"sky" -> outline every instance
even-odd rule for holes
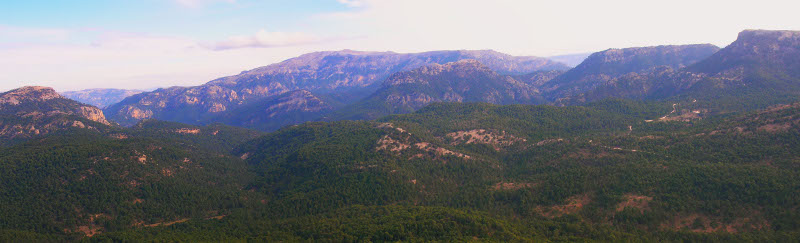
[[[490,49],[514,55],[549,56],[600,51],[605,49],[657,45],[710,43],[723,47],[735,40],[738,32],[745,29],[800,30],[800,0],[681,0],[661,1],[639,0],[294,0],[5,0],[0,3],[0,91],[28,85],[50,86],[60,91],[96,88],[152,89],[158,87],[199,85],[214,79],[277,62],[309,52],[348,49],[370,51],[420,52],[433,50]]]

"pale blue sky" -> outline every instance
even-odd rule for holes
[[[565,1],[539,0],[94,0],[7,0],[0,3],[0,91],[26,85],[46,85],[61,91],[91,88],[134,88],[143,89],[176,85],[199,85],[215,78],[266,65],[312,51],[349,49],[375,51],[415,52],[448,49],[491,49],[515,55],[547,56],[597,51],[612,48],[673,44],[708,43],[725,46],[735,39],[738,32],[744,29],[800,29],[800,0],[703,0],[644,1],[640,0],[569,0]]]

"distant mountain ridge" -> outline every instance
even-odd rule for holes
[[[630,73],[638,73],[659,66],[667,66],[671,68],[681,68],[693,64],[710,56],[720,49],[716,46],[708,44],[699,44],[697,45],[681,45],[642,47],[619,49],[610,49],[592,54],[583,62],[574,68],[544,84],[541,88],[548,98],[552,100],[585,92],[614,78]]]
[[[102,109],[109,105],[117,103],[130,96],[144,92],[140,90],[112,89],[101,89],[89,89],[77,91],[71,91],[61,92],[62,95],[68,98],[87,104],[95,106]]]
[[[225,111],[253,101],[295,90],[303,89],[315,93],[341,92],[351,90],[373,90],[379,87],[379,82],[395,73],[433,64],[442,64],[467,59],[476,59],[497,72],[511,74],[522,74],[540,70],[564,70],[568,66],[539,57],[517,57],[489,50],[477,51],[440,51],[406,54],[387,52],[362,52],[345,50],[341,51],[310,53],[278,63],[244,72],[238,75],[216,79],[200,86],[190,87],[172,87],[134,95],[106,108],[106,112],[111,119],[124,125],[131,125],[140,120],[152,118],[179,122],[196,123]],[[353,102],[363,97],[346,97],[345,103]]]
[[[593,53],[578,53],[576,54],[570,54],[554,56],[546,57],[549,59],[554,61],[563,63],[571,67],[575,67],[581,63]]]
[[[238,75],[216,79],[204,85],[193,87],[173,87],[135,95],[107,108],[106,113],[114,120],[124,125],[131,125],[142,119],[157,119],[203,125],[214,121],[271,131],[281,126],[322,119],[370,119],[385,115],[411,112],[433,102],[484,102],[500,104],[539,104],[576,105],[608,98],[622,98],[652,100],[702,98],[720,106],[736,106],[731,92],[748,97],[768,97],[760,100],[748,101],[755,108],[794,100],[795,81],[798,76],[797,33],[790,31],[747,30],[741,33],[738,40],[723,49],[710,44],[674,45],[610,49],[592,54],[573,69],[566,70],[559,64],[534,57],[516,57],[492,51],[443,51],[408,54],[388,52],[373,52],[343,51],[310,53],[278,63],[244,72]],[[437,69],[457,66],[463,75]]]
[[[611,97],[641,99],[665,99],[670,97],[706,101],[711,103],[723,110],[757,109],[777,104],[796,102],[800,93],[800,31],[791,31],[746,30],[740,33],[736,41],[707,58],[684,68],[659,67],[643,72],[625,75],[611,79],[591,90],[585,93],[566,98],[565,104],[593,101]]]

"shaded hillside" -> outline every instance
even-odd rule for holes
[[[699,100],[709,104],[706,108],[718,112],[731,112],[762,108],[772,105],[797,101],[800,96],[800,52],[800,32],[792,31],[773,31],[750,30],[741,32],[737,40],[710,57],[683,69],[676,69],[665,67],[654,68],[645,72],[627,74],[611,80],[584,94],[571,97],[561,102],[567,104],[598,100],[611,97],[642,99]]]
[[[512,76],[516,79],[529,85],[533,87],[540,87],[544,84],[565,73],[565,71],[559,70],[553,70],[549,71],[538,71],[527,74]]]
[[[719,50],[718,47],[708,44],[700,45],[662,46],[618,49],[611,49],[593,54],[579,65],[563,74],[544,84],[541,88],[548,98],[552,100],[568,96],[580,94],[617,77],[631,73],[638,73],[659,66],[667,66],[674,69],[681,68],[693,64],[710,56]]]
[[[270,197],[270,214],[290,218],[329,212],[344,205],[391,205],[442,206],[481,211],[503,218],[527,218],[558,222],[584,222],[636,233],[636,237],[665,239],[670,232],[684,232],[671,236],[683,239],[748,237],[748,232],[795,231],[800,229],[795,223],[799,215],[791,209],[800,205],[800,201],[791,197],[800,185],[794,178],[798,175],[797,154],[798,123],[794,117],[800,111],[791,106],[720,120],[716,118],[679,120],[673,119],[668,105],[651,104],[622,101],[606,101],[583,107],[563,107],[447,103],[432,105],[413,114],[391,116],[372,122],[310,123],[285,129],[258,139],[242,147],[240,151],[262,176],[256,187]],[[585,231],[574,236],[591,236]]]
[[[244,199],[248,194],[241,189],[253,178],[240,158],[227,155],[227,151],[252,135],[234,128],[212,127],[197,128],[159,123],[149,123],[132,130],[122,130],[104,134],[85,130],[79,130],[46,136],[0,150],[0,175],[3,179],[0,189],[0,201],[4,206],[0,216],[0,228],[29,231],[78,238],[133,228],[155,227],[183,222],[191,218],[208,218],[227,214],[231,210],[257,204],[257,196]]]
[[[332,111],[339,105],[336,101],[329,98],[325,100],[318,97],[306,90],[296,90],[247,104],[232,110],[224,112],[204,122],[217,122],[235,126],[245,127],[265,131],[274,131],[284,126],[298,124],[307,121],[317,120],[326,114]]]
[[[541,103],[543,100],[536,89],[509,76],[499,74],[475,60],[464,60],[442,65],[433,65],[394,74],[384,82],[381,88],[368,98],[340,110],[332,115],[332,119],[372,119],[391,114],[399,114],[412,112],[434,102],[484,102],[498,104],[524,104]]]

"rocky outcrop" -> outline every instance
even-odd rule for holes
[[[88,129],[95,129],[99,126],[109,125],[102,111],[98,108],[67,99],[55,92],[51,87],[29,86],[13,90],[0,94],[0,138],[11,139],[27,138],[37,135],[46,134],[55,131],[73,128]]]
[[[106,119],[103,112],[99,108],[92,106],[80,106],[76,112],[74,113],[81,117],[97,122],[108,125],[110,124]]]
[[[40,86],[27,86],[17,89],[13,90],[0,94],[0,105],[18,105],[24,102],[44,102],[49,100],[63,98],[62,96],[55,92],[52,88]]]

